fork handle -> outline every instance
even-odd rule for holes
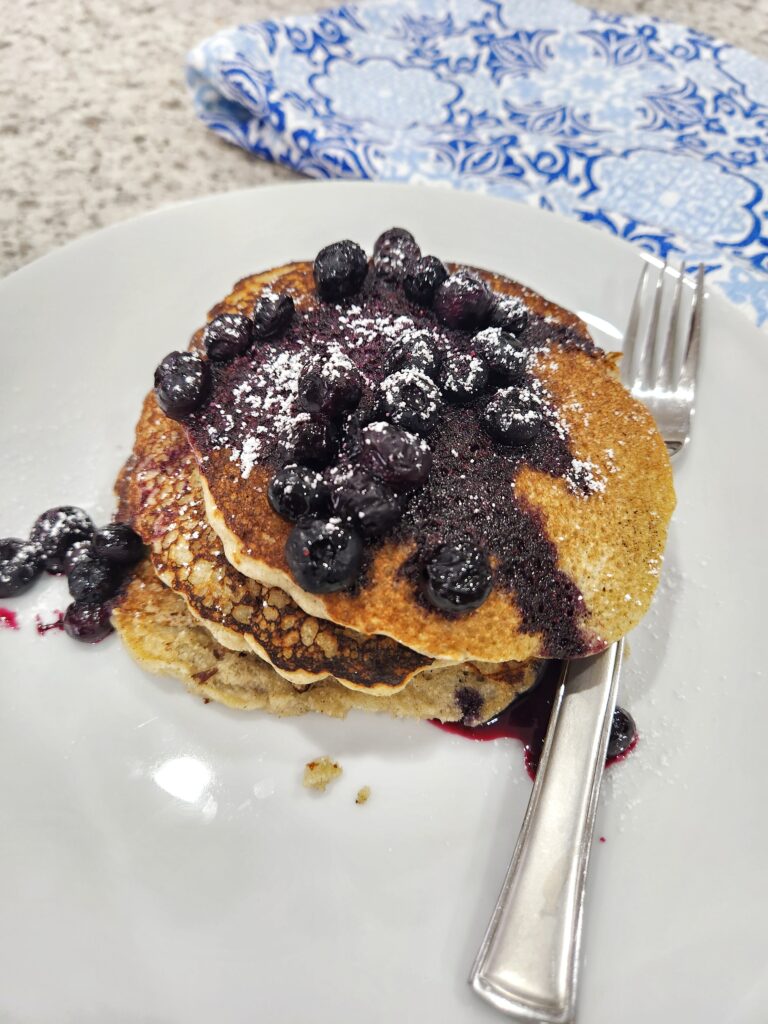
[[[614,711],[623,647],[621,640],[599,655],[565,664],[557,692],[536,779],[512,861],[469,980],[476,993],[515,1020],[545,1024],[570,1024],[574,1019],[584,892],[597,802]]]

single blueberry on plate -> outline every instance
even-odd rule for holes
[[[209,396],[212,385],[211,365],[193,353],[185,351],[175,351],[166,356],[155,370],[154,379],[155,395],[159,406],[168,417],[177,420],[182,420],[203,405]]]
[[[289,465],[278,471],[269,484],[268,493],[268,500],[273,510],[284,519],[293,522],[307,518],[320,518],[330,511],[330,489],[319,473],[314,470],[299,465]]]
[[[351,296],[359,291],[367,275],[368,265],[366,255],[360,246],[349,240],[344,240],[325,247],[318,254],[314,263],[314,278],[318,292],[325,301],[334,302]]]
[[[373,538],[382,536],[398,523],[402,513],[399,503],[390,489],[359,468],[345,470],[339,469],[331,471],[331,498],[333,511],[336,517],[347,522],[366,538]]]
[[[251,344],[253,325],[251,320],[246,316],[236,313],[225,313],[214,318],[205,328],[203,334],[203,345],[210,359],[217,361],[228,361],[245,352]]]
[[[618,757],[626,753],[636,740],[637,734],[636,724],[632,716],[623,708],[617,707],[614,712],[611,731],[607,751],[607,758],[613,758]]]
[[[486,323],[492,302],[492,293],[487,283],[476,274],[468,270],[459,270],[447,278],[437,290],[434,300],[434,310],[440,322],[451,328],[472,329],[480,327]]]
[[[503,445],[518,445],[531,441],[540,433],[544,423],[543,411],[540,403],[528,388],[509,387],[498,391],[488,404],[482,415],[482,422],[488,434]]]
[[[492,588],[492,573],[487,557],[481,549],[465,541],[443,545],[426,563],[426,597],[435,607],[442,611],[458,613],[478,608],[488,597]]]
[[[347,525],[336,521],[316,520],[294,526],[286,542],[285,557],[294,579],[305,590],[311,593],[328,593],[348,588],[356,581],[360,571],[363,549],[359,535]]]
[[[63,625],[65,632],[72,638],[82,642],[91,643],[97,643],[113,632],[108,605],[97,603],[75,601],[69,605],[64,614]]]
[[[103,602],[114,595],[118,590],[121,580],[120,574],[115,565],[94,555],[93,557],[84,557],[78,560],[72,567],[68,577],[68,587],[70,594],[75,601],[95,603]]]
[[[382,481],[396,491],[403,491],[423,485],[427,480],[433,459],[431,450],[422,438],[387,422],[373,422],[362,430],[360,455],[362,464],[373,476]]]
[[[43,553],[45,570],[53,574],[61,574],[65,572],[65,559],[68,551],[76,542],[90,539],[94,531],[94,524],[86,512],[79,508],[71,506],[59,506],[46,511],[34,523],[29,537],[32,542],[41,546]]]
[[[253,336],[260,341],[269,341],[281,336],[286,330],[293,318],[295,309],[293,298],[287,293],[277,294],[267,292],[260,296],[254,305],[252,315],[252,326]]]
[[[132,565],[140,560],[144,552],[144,545],[140,536],[127,523],[117,522],[107,525],[96,531],[92,540],[93,548],[96,554],[110,562],[122,565]]]
[[[390,375],[382,382],[380,410],[383,417],[410,432],[424,436],[428,435],[436,425],[442,405],[442,398],[434,382],[419,369],[407,368]]]
[[[432,305],[438,289],[448,277],[448,271],[440,260],[433,256],[426,256],[412,264],[406,273],[404,280],[404,291],[408,299],[421,306],[428,307]]]
[[[527,346],[511,333],[497,327],[489,327],[475,335],[473,342],[484,358],[492,374],[501,381],[508,382],[521,378],[528,370],[530,351]]]
[[[444,362],[440,377],[441,389],[444,397],[450,402],[457,404],[463,404],[471,401],[483,393],[487,387],[489,375],[488,368],[484,360],[478,354],[460,353],[449,353]]]
[[[43,551],[39,544],[15,538],[0,539],[0,598],[16,597],[30,588],[43,569]]]

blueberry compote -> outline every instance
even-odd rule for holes
[[[461,722],[446,723],[433,720],[432,724],[443,730],[472,740],[485,741],[501,739],[516,739],[522,744],[525,769],[531,779],[535,779],[546,736],[550,716],[560,679],[561,667],[559,663],[553,662],[544,667],[538,682],[493,719],[481,725],[472,725],[477,708],[482,702],[478,693],[469,686],[458,690],[455,698],[462,715]],[[616,708],[608,747],[606,764],[610,765],[626,758],[636,748],[638,737],[634,720],[623,708]]]
[[[229,360],[211,363],[211,395],[185,418],[185,427],[198,455],[224,483],[215,497],[226,518],[230,492],[234,517],[251,508],[256,519],[263,514],[267,492],[272,510],[294,524],[287,553],[290,567],[301,587],[321,594],[340,589],[365,590],[372,553],[385,541],[405,542],[414,553],[399,571],[417,600],[440,616],[469,615],[496,591],[511,590],[522,615],[522,629],[543,635],[545,654],[554,657],[582,655],[594,648],[582,625],[583,603],[576,585],[558,568],[557,553],[537,512],[515,497],[515,480],[523,466],[572,481],[573,461],[567,433],[542,384],[530,369],[536,352],[549,343],[595,353],[590,337],[575,324],[548,322],[522,299],[502,300],[483,276],[420,255],[417,243],[401,228],[382,234],[371,265],[356,244],[346,239],[321,250],[296,299],[295,313],[279,333]]]

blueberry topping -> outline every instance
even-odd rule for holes
[[[529,353],[528,347],[511,333],[498,327],[490,327],[475,335],[474,343],[482,354],[494,376],[502,381],[507,382],[520,378],[527,372]]]
[[[282,335],[285,331],[293,318],[295,309],[292,297],[285,293],[277,295],[268,291],[258,299],[253,308],[253,317],[252,324],[253,336],[260,341],[266,341],[274,339]]]
[[[38,517],[31,530],[30,540],[42,547],[45,569],[51,574],[62,574],[65,570],[65,559],[68,551],[78,541],[90,539],[94,531],[94,525],[91,519],[82,509],[71,506],[63,506],[50,509]]]
[[[384,357],[384,367],[387,374],[412,367],[418,370],[435,380],[442,363],[443,356],[435,341],[427,331],[419,331],[407,330],[394,341]]]
[[[166,415],[175,420],[181,420],[201,406],[207,399],[211,391],[212,381],[210,364],[191,352],[176,351],[169,354],[159,365],[155,371],[154,377],[155,395],[159,406]]]
[[[96,603],[105,601],[115,594],[120,584],[120,574],[115,565],[94,555],[93,557],[84,557],[80,559],[72,566],[68,579],[69,592],[75,601]]]
[[[144,546],[141,537],[126,523],[117,522],[108,525],[95,532],[92,542],[95,553],[110,562],[122,565],[132,565],[140,560],[144,552]]]
[[[39,544],[12,538],[0,539],[0,598],[14,597],[28,590],[43,569],[43,552]]]
[[[304,368],[299,378],[298,385],[299,402],[303,408],[312,413],[321,413],[330,418],[336,418],[355,408],[360,400],[362,392],[362,378],[359,372],[347,357],[339,352],[321,360],[314,361]]]
[[[215,361],[228,361],[245,352],[251,344],[253,325],[251,320],[246,316],[235,313],[228,313],[217,316],[206,327],[203,334],[203,343],[209,358]]]
[[[325,301],[337,301],[355,294],[361,287],[367,274],[368,266],[366,255],[359,245],[349,240],[344,240],[325,247],[318,254],[314,263],[314,278],[318,292]]]
[[[414,245],[416,244],[414,236],[406,229],[399,227],[394,227],[384,231],[377,239],[372,250],[375,257],[382,249],[392,245],[392,244],[406,242]]]
[[[363,550],[361,540],[357,533],[346,525],[335,521],[314,520],[308,523],[294,526],[286,542],[285,557],[294,578],[303,589],[311,593],[328,593],[347,588],[355,582],[360,570]]]
[[[440,260],[432,255],[421,258],[410,266],[404,278],[404,290],[407,297],[413,302],[424,307],[428,307],[432,305],[438,289],[448,277],[448,271]]]
[[[460,270],[447,278],[436,291],[434,302],[434,310],[440,322],[452,328],[472,329],[485,325],[492,303],[492,293],[485,281],[469,270]]]
[[[75,601],[69,605],[64,614],[63,625],[65,632],[71,637],[82,642],[91,643],[97,643],[114,631],[111,623],[109,607],[103,604]]]
[[[289,465],[280,470],[271,481],[268,490],[268,500],[273,510],[284,519],[293,522],[303,519],[321,517],[330,511],[330,490],[320,474],[313,470],[295,465]]]
[[[391,283],[398,283],[402,281],[413,264],[419,260],[421,255],[420,250],[413,237],[402,229],[392,229],[379,237],[374,248],[373,263],[377,276]]]
[[[440,379],[443,395],[449,401],[456,404],[462,404],[468,402],[482,394],[486,390],[489,376],[488,367],[482,358],[476,354],[452,353],[445,359]]]
[[[428,435],[436,424],[442,403],[441,395],[433,381],[425,374],[417,369],[404,369],[386,377],[381,386],[382,397],[381,410],[383,416],[405,430],[424,436]]]
[[[332,507],[336,516],[347,522],[365,537],[371,538],[382,536],[395,526],[402,514],[399,503],[391,491],[383,484],[359,469],[332,471],[331,485]]]
[[[94,552],[91,540],[83,540],[77,542],[70,547],[65,556],[64,561],[64,572],[68,576],[74,567],[80,560],[94,557]]]
[[[361,460],[364,466],[373,476],[382,481],[397,492],[421,486],[425,483],[432,465],[432,452],[423,439],[387,422],[375,422],[366,427],[361,433]]]
[[[466,542],[443,545],[426,564],[426,597],[438,609],[449,612],[460,612],[472,610],[482,605],[492,590],[491,568],[485,555],[480,549]]]
[[[482,421],[485,428],[492,437],[504,445],[518,445],[530,441],[540,433],[544,420],[540,404],[527,388],[510,387],[497,392],[488,404],[482,416]]]
[[[491,325],[502,328],[516,335],[520,334],[527,327],[529,320],[529,313],[527,307],[521,298],[507,295],[498,295],[494,297],[489,317]]]
[[[632,716],[624,709],[617,707],[614,712],[610,736],[607,751],[607,758],[616,758],[626,753],[636,740],[637,734],[636,724]]]
[[[330,421],[320,416],[308,417],[294,423],[290,452],[292,460],[300,464],[316,468],[322,468],[328,465],[336,454],[338,443],[338,431]]]

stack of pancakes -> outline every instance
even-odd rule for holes
[[[490,719],[536,681],[545,659],[593,654],[629,631],[646,612],[656,585],[674,498],[666,450],[650,415],[617,381],[614,358],[595,349],[582,322],[514,281],[477,270],[497,294],[513,296],[526,307],[535,351],[531,371],[544,390],[570,454],[568,467],[556,473],[522,461],[510,486],[503,473],[486,475],[483,496],[461,490],[478,445],[461,446],[441,427],[431,440],[437,469],[451,463],[452,487],[430,512],[432,518],[470,517],[479,536],[503,534],[506,509],[521,538],[536,533],[529,548],[550,553],[538,563],[523,551],[515,558],[526,567],[525,583],[499,583],[480,607],[460,615],[447,615],[424,601],[414,577],[418,539],[401,530],[371,546],[359,585],[332,593],[308,593],[297,584],[283,553],[291,526],[272,510],[266,495],[274,467],[274,447],[236,440],[237,396],[263,378],[249,362],[264,356],[242,356],[237,387],[218,377],[213,398],[217,419],[233,428],[213,437],[212,416],[194,416],[182,425],[163,414],[151,393],[143,404],[132,455],[118,477],[119,518],[130,523],[147,544],[148,555],[116,605],[112,619],[132,655],[148,670],[178,677],[199,694],[239,708],[260,708],[283,716],[315,711],[342,717],[351,708],[475,725]],[[314,339],[299,337],[321,303],[314,289],[311,263],[297,263],[245,279],[208,316],[250,311],[263,292],[289,292],[296,306],[296,321],[285,347],[311,346]],[[334,344],[377,330],[369,305],[380,301],[375,287],[356,298],[321,311],[335,319]],[[455,421],[469,431],[470,412],[461,410]],[[201,351],[202,329],[189,346]],[[502,450],[477,457],[506,459]],[[401,317],[417,315],[404,301]],[[275,418],[291,413],[287,407],[275,410]],[[294,401],[289,385],[283,401]]]

